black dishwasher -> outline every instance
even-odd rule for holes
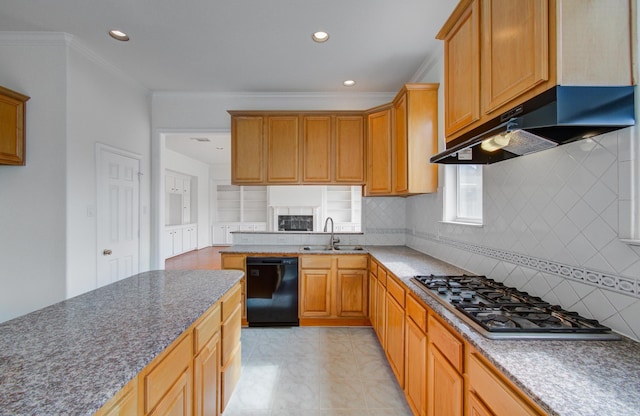
[[[248,257],[246,263],[247,269],[247,318],[249,326],[299,326],[298,311],[298,259],[290,257]]]

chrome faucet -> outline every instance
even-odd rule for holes
[[[334,237],[334,222],[332,218],[333,217],[327,217],[325,221],[324,226],[323,232],[327,232],[328,225],[329,219],[331,222],[331,233],[329,246],[331,249],[335,249],[335,244],[339,243],[340,239]]]

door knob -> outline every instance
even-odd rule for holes
[[[103,255],[106,256],[110,255],[112,254],[112,250],[108,249],[104,249],[106,250],[103,250]]]

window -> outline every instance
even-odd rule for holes
[[[483,217],[482,204],[482,165],[448,165],[445,169],[445,178],[444,221],[449,222],[472,224],[482,224]]]

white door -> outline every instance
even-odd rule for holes
[[[139,269],[139,170],[140,160],[134,157],[128,156],[116,150],[98,146],[98,153],[97,226],[97,259],[97,288],[138,273]]]

